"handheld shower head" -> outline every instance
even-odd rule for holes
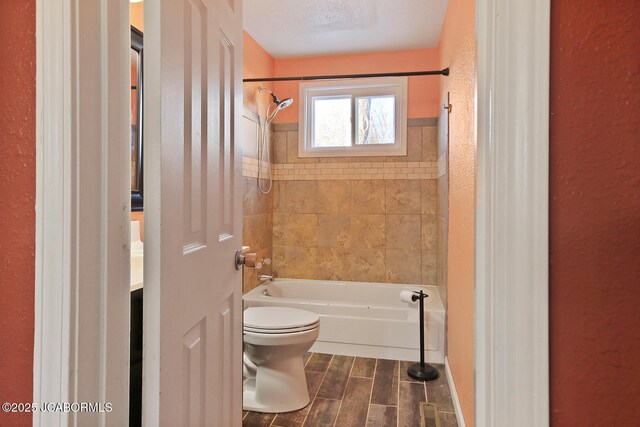
[[[263,180],[262,169],[259,165],[258,174],[258,187],[261,193],[267,194],[271,191],[272,185],[272,177],[269,156],[269,147],[266,133],[269,125],[276,116],[279,111],[293,105],[293,98],[286,98],[281,100],[269,89],[260,87],[257,89],[259,93],[268,92],[272,98],[272,102],[266,107],[265,112],[264,122],[260,118],[261,139],[259,139],[258,156],[259,164],[262,165],[266,160],[266,165],[269,185],[267,189],[263,189]]]
[[[279,111],[288,107],[293,103],[293,99],[291,98],[285,98],[285,99],[281,101],[274,96],[276,95],[273,95],[276,99],[272,105],[275,104],[276,106],[268,117],[266,124],[269,125],[275,117]]]
[[[286,98],[284,99],[278,103],[278,109],[283,109],[288,107],[293,104],[293,99],[291,98]]]

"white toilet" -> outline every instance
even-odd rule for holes
[[[251,307],[244,310],[244,324],[243,328],[244,350],[243,359],[244,363],[243,410],[271,413],[289,412],[303,408],[310,400],[307,388],[303,359],[305,354],[317,339],[319,332],[319,316],[315,313],[298,309],[279,307]]]

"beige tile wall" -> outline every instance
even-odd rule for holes
[[[436,179],[438,171],[438,162],[418,162],[386,161],[382,162],[320,163],[288,164],[273,164],[273,175],[275,180],[334,180],[357,179],[401,179],[405,180],[424,179]],[[252,165],[252,159],[248,159],[244,164],[249,173],[256,171],[258,167],[257,163]]]
[[[422,119],[430,125],[409,125],[407,131],[407,156],[371,157],[338,157],[304,158],[298,157],[298,136],[297,125],[288,124],[275,126],[273,134],[273,160],[274,164],[325,163],[383,162],[437,162],[438,158],[437,147],[437,134],[438,130],[436,122],[431,119]]]
[[[258,189],[257,182],[257,127],[256,118],[249,114],[243,118],[243,124],[245,128],[243,144],[243,171],[249,159],[253,160],[252,164],[256,166],[255,174],[243,173],[243,245],[250,246],[252,252],[256,252],[259,259],[272,259],[273,219],[273,193],[264,196]],[[265,264],[260,270],[244,267],[243,272],[243,289],[245,293],[256,287],[259,283],[257,277],[258,271],[267,274],[272,274],[272,264]]]
[[[251,251],[257,254],[259,260],[266,259],[272,259],[273,219],[273,199],[271,195],[265,196],[258,191],[257,184],[257,179],[253,178],[243,177],[244,196],[243,201],[244,214],[243,219],[243,245],[250,246]],[[244,267],[243,288],[244,292],[248,292],[259,284],[257,277],[258,272],[262,272],[266,274],[271,274],[272,270],[272,264],[265,263],[260,270]]]
[[[409,126],[408,131],[408,155],[403,157],[297,158],[297,131],[289,124],[285,131],[276,129],[273,135],[274,170],[308,170],[300,167],[301,162],[312,166],[307,169],[326,170],[330,165],[345,164],[345,169],[360,169],[359,164],[372,165],[371,169],[387,165],[396,168],[426,167],[430,169],[409,177],[410,172],[395,172],[373,178],[363,173],[349,173],[332,179],[323,179],[324,174],[316,173],[314,178],[275,178],[273,197],[273,273],[278,277],[404,283],[419,283],[435,285],[437,276],[437,194],[436,179],[438,174],[437,125]]]

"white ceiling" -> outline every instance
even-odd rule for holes
[[[244,0],[244,29],[274,57],[284,57],[393,50],[437,47],[447,5],[447,0]]]

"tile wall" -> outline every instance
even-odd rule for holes
[[[437,281],[437,227],[438,129],[435,119],[414,119],[409,121],[408,134],[408,156],[397,157],[297,158],[298,131],[296,125],[276,125],[273,134],[274,189],[273,194],[273,272],[277,277],[403,283],[418,283],[435,285]],[[250,165],[246,164],[246,175],[250,174]]]
[[[259,260],[266,259],[272,259],[273,201],[273,192],[268,195],[264,195],[258,190],[257,169],[255,174],[243,172],[243,245],[250,246],[252,252],[256,252]],[[257,147],[258,143],[257,134],[258,130],[257,117],[253,114],[246,111],[243,121],[244,138],[243,143],[243,163],[248,164],[251,158],[257,164],[258,151]],[[272,265],[265,263],[260,270],[245,267],[243,273],[243,289],[245,293],[256,287],[259,283],[257,277],[258,271],[270,275]]]

